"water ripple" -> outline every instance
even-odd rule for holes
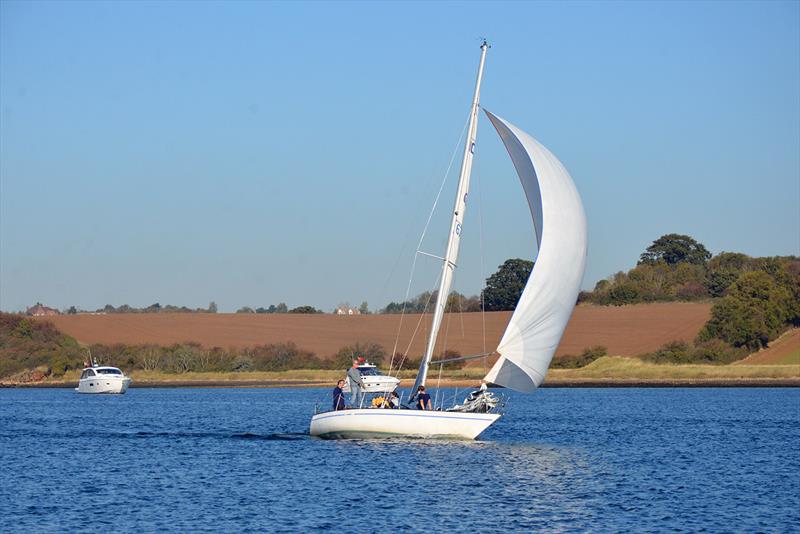
[[[342,530],[358,532],[393,531],[567,532],[588,531],[800,531],[800,389],[624,389],[545,389],[531,396],[512,395],[512,410],[479,441],[379,440],[328,441],[309,438],[306,430],[314,403],[325,392],[312,390],[196,390],[158,389],[132,390],[124,396],[99,398],[62,390],[0,390],[0,532],[96,530],[193,532]],[[103,510],[109,515],[97,518],[86,510]]]

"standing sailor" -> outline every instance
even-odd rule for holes
[[[361,403],[363,383],[362,380],[361,375],[358,369],[359,363],[357,359],[353,359],[353,363],[352,368],[348,369],[347,376],[349,380],[351,392],[351,408],[359,408]]]

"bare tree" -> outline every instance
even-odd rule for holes
[[[208,371],[211,360],[211,355],[210,351],[206,350],[200,349],[197,354],[196,363],[197,361],[196,370],[201,371]]]
[[[183,373],[191,371],[196,363],[196,355],[194,347],[182,345],[174,351],[173,359],[176,372]]]
[[[159,369],[162,361],[161,352],[157,347],[148,347],[143,352],[141,358],[141,365],[144,370],[153,371]]]

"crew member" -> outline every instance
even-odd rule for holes
[[[387,402],[388,408],[395,409],[399,408],[400,402],[398,393],[396,391],[392,391]]]
[[[351,368],[346,372],[350,383],[351,393],[351,407],[355,408],[359,408],[361,403],[363,383],[360,373],[358,369],[359,363],[357,359],[353,359]]]
[[[425,386],[421,385],[418,387],[417,400],[417,408],[421,410],[433,410],[432,406],[431,399],[430,395],[426,393]]]
[[[333,391],[333,410],[345,410],[345,401],[344,396],[343,389],[345,382],[344,380],[339,380],[336,386]]]

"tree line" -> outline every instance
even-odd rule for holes
[[[367,341],[357,342],[343,347],[331,356],[321,357],[290,342],[267,344],[238,349],[208,348],[192,342],[163,346],[151,344],[128,345],[122,344],[93,344],[87,347],[80,346],[75,339],[61,332],[50,322],[30,319],[21,315],[0,312],[0,378],[8,377],[20,372],[45,366],[52,375],[58,377],[71,370],[81,369],[91,356],[101,363],[130,370],[158,371],[166,373],[209,372],[287,371],[298,369],[346,369],[354,358],[364,358],[375,365],[390,364],[386,349],[378,343]],[[405,369],[419,366],[419,360],[406,360]],[[404,358],[396,353],[394,361],[395,369]],[[454,357],[460,354],[448,350],[442,357]]]
[[[711,317],[694,341],[671,341],[655,352],[643,355],[644,359],[658,363],[730,363],[766,346],[789,328],[800,326],[800,258],[794,256],[751,257],[741,253],[722,252],[714,256],[700,243],[687,235],[667,234],[654,241],[641,255],[637,266],[625,273],[621,272],[596,284],[594,291],[581,293],[579,301],[605,305],[621,305],[644,302],[713,299]]]
[[[285,313],[292,314],[320,314],[325,312],[312,306],[306,305],[299,306],[289,309],[285,303],[282,302],[277,305],[271,305],[267,308],[259,307],[254,309],[247,306],[242,307],[236,310],[236,314],[281,314]]]
[[[218,307],[216,303],[212,301],[207,308],[191,308],[184,306],[168,305],[162,305],[157,302],[146,307],[138,308],[125,304],[116,307],[110,304],[98,309],[93,312],[89,312],[80,309],[75,306],[71,306],[64,312],[68,314],[91,313],[115,314],[120,313],[134,314],[157,313],[218,313]],[[263,307],[252,308],[248,306],[244,306],[237,309],[235,313],[254,313],[258,314],[289,313],[324,313],[312,306],[304,305],[299,306],[289,309],[286,303],[282,302],[276,305],[272,304],[265,308]]]
[[[793,256],[781,257],[751,257],[741,253],[722,252],[713,257],[704,245],[689,236],[677,234],[667,234],[654,241],[640,256],[636,266],[627,272],[619,272],[596,283],[593,291],[581,292],[578,301],[604,305],[621,305],[665,301],[691,301],[724,298],[742,274],[754,271],[764,271],[772,276],[782,269],[790,271],[797,269],[799,258]]]
[[[68,314],[91,313],[113,314],[118,313],[217,313],[217,304],[212,301],[207,308],[190,308],[186,306],[178,306],[169,304],[163,305],[157,302],[148,306],[139,308],[124,304],[117,307],[107,303],[104,307],[91,311],[83,310],[73,305],[66,309],[64,313]]]
[[[480,295],[466,296],[453,290],[447,298],[446,312],[469,312],[514,310],[533,267],[533,261],[518,259],[509,259],[499,266],[497,271],[486,279],[486,284]],[[207,308],[190,308],[185,306],[163,305],[157,302],[146,307],[138,308],[125,304],[116,307],[110,304],[96,310],[95,313],[113,314],[118,313],[218,313],[217,304],[212,301]],[[431,310],[436,300],[438,291],[426,291],[406,301],[392,302],[378,312],[388,314],[405,313],[425,313]],[[242,306],[235,311],[240,314],[279,314],[283,313],[314,314],[325,312],[310,305],[301,305],[290,309],[284,302],[263,307]],[[362,314],[370,314],[368,303],[363,301],[357,309]],[[67,314],[86,313],[72,305],[66,312]],[[346,302],[338,307],[350,307]]]

